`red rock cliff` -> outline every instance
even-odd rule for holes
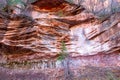
[[[56,67],[59,68],[59,62],[48,62],[50,61],[48,60],[53,60],[57,58],[58,55],[61,50],[61,41],[64,41],[66,45],[67,49],[67,51],[73,59],[71,59],[72,64],[70,65],[73,67],[83,66],[87,65],[102,66],[116,66],[120,67],[120,13],[118,12],[113,14],[106,18],[99,18],[92,14],[82,7],[76,8],[76,5],[73,5],[69,4],[63,0],[41,0],[32,4],[32,10],[31,10],[26,14],[30,16],[34,19],[34,22],[29,19],[25,17],[19,17],[16,19],[9,20],[5,25],[5,23],[4,19],[0,18],[0,48],[1,54],[3,57],[1,58],[1,62],[11,61],[19,61],[19,62],[28,60],[32,61],[33,60],[43,60],[43,61],[43,63],[39,63],[46,69],[46,65],[52,65],[50,68]],[[46,59],[49,61],[44,61]],[[3,55],[6,54],[5,56]]]

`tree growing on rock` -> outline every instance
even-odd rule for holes
[[[61,44],[61,52],[59,53],[58,60],[62,61],[61,62],[62,68],[63,66],[64,75],[64,79],[67,80],[73,80],[73,74],[70,69],[70,56],[67,51],[66,45],[64,41],[62,41]]]

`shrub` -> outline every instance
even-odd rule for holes
[[[63,40],[61,43],[61,52],[59,53],[58,60],[60,60],[60,61],[65,59],[66,58],[68,54],[66,53],[67,49],[65,44]]]

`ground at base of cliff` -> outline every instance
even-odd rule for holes
[[[21,69],[20,70],[16,69],[17,70],[13,69],[10,69],[1,67],[0,70],[0,80],[120,80],[120,67],[107,67],[105,68],[101,67],[85,66],[86,67],[82,67],[79,69],[69,69],[64,71],[64,69],[53,69],[37,70],[33,70],[35,69],[29,70],[31,69],[27,70]]]

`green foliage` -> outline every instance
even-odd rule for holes
[[[80,6],[83,1],[84,3],[84,0],[64,0],[72,4],[75,4],[79,6],[79,4]]]
[[[36,0],[26,0],[28,1],[20,0],[4,0],[6,1],[2,1],[0,4],[0,11],[2,12],[0,12],[2,15],[2,16],[6,17],[7,14],[7,17],[10,17],[11,15],[14,16],[12,15],[14,10],[17,9],[21,11],[22,12],[26,11],[31,3],[38,1]]]
[[[28,0],[28,3],[33,3],[37,1],[38,0]]]
[[[4,4],[0,3],[0,9],[4,7]]]
[[[66,0],[67,2],[71,3],[75,2],[72,0]]]
[[[65,16],[65,13],[61,10],[60,9],[57,13],[57,15],[61,17]]]
[[[23,4],[22,0],[8,0],[8,4],[9,6],[13,6],[19,4]]]
[[[0,62],[0,67],[15,68],[20,68],[27,67],[31,67],[33,63],[34,64],[38,64],[40,62],[36,62],[32,61],[34,62],[26,61],[19,62],[17,61],[12,61],[14,62],[1,63]]]
[[[67,54],[60,53],[58,59],[59,61],[60,59],[60,61],[65,59],[67,55]]]
[[[107,72],[108,77],[107,75],[108,79],[109,80],[118,80],[115,75],[111,72]]]
[[[8,0],[8,5],[12,6],[15,5],[19,4],[24,5],[25,3],[21,0]],[[36,0],[27,0],[27,3],[32,3],[38,1]]]
[[[14,7],[19,4],[19,5],[23,6],[27,6],[27,5],[37,1],[38,0],[27,0],[27,2],[25,2],[22,0],[8,0],[4,1],[8,4],[5,5],[5,4],[1,2],[0,5],[0,10],[1,8],[4,12],[8,6],[9,10],[11,7]]]
[[[67,52],[66,54],[67,49],[64,41],[62,41],[61,44],[61,52],[59,53],[58,60],[60,60],[60,61],[65,59],[67,56]]]

